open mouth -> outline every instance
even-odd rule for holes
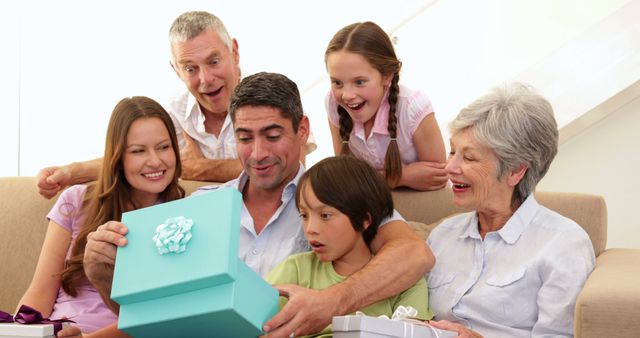
[[[216,90],[211,92],[203,93],[202,94],[209,97],[215,97],[219,94],[221,93],[223,87],[220,87],[220,88]]]
[[[325,246],[321,243],[317,241],[310,241],[309,243],[312,248],[313,249],[315,250],[323,247]]]
[[[470,184],[467,184],[463,182],[451,180],[453,192],[455,193],[459,193],[467,191],[471,186]]]
[[[360,110],[365,104],[364,100],[363,102],[356,104],[346,104],[347,107],[352,110]]]
[[[165,172],[164,170],[160,170],[162,171],[158,171],[149,173],[144,173],[142,174],[145,178],[153,180],[157,179],[163,176]]]

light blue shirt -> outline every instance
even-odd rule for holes
[[[487,233],[483,241],[479,233],[477,213],[473,212],[463,214],[447,219],[432,232],[427,241],[436,256],[436,265],[428,276],[429,298],[431,307],[437,320],[444,319],[461,323],[486,337],[573,337],[574,310],[576,299],[595,264],[595,258],[591,241],[586,233],[576,222],[540,205],[531,194],[499,231]]]
[[[304,171],[302,163],[294,179],[285,186],[281,199],[281,204],[260,233],[256,234],[253,218],[243,202],[240,221],[241,225],[239,248],[238,255],[245,263],[263,278],[274,268],[292,254],[307,251],[311,249],[305,237],[301,218],[295,203],[295,195],[298,183]],[[242,192],[249,179],[248,175],[243,171],[238,178],[217,186],[203,186],[191,195],[196,195],[224,187],[233,187]],[[404,220],[400,214],[395,209],[393,215],[383,220],[380,225],[396,220]]]
[[[304,167],[301,165],[294,179],[285,186],[281,198],[281,204],[260,233],[256,234],[253,218],[243,202],[240,219],[241,229],[238,256],[251,268],[262,277],[266,276],[272,269],[290,255],[296,253],[311,250],[304,234],[298,209],[295,204],[295,195],[298,182],[304,171]],[[203,186],[192,194],[198,194],[224,187],[232,187],[242,192],[249,179],[248,175],[243,171],[238,178],[217,186]]]

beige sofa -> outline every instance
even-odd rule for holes
[[[575,328],[576,337],[640,337],[640,250],[628,249],[605,249],[607,229],[606,205],[601,197],[583,194],[539,192],[537,196],[539,202],[574,220],[583,226],[591,238],[597,258],[597,266],[587,282],[577,302]],[[41,197],[36,193],[34,177],[0,177],[0,310],[13,311],[31,279],[45,234],[47,223],[44,217],[54,202]],[[452,204],[451,193],[449,189],[436,192],[420,192],[400,190],[394,192],[396,207],[405,218],[411,221],[416,230],[425,236],[438,220],[461,211]],[[189,192],[200,186],[202,182],[184,181],[183,186]]]

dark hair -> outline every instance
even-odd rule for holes
[[[302,175],[297,187],[296,196],[296,206],[299,207],[302,195],[307,186],[311,187],[319,200],[323,203],[337,209],[348,217],[353,227],[357,232],[361,232],[365,242],[369,246],[375,237],[378,228],[383,219],[392,215],[394,208],[392,196],[389,187],[382,178],[366,161],[350,156],[337,156],[323,159],[310,168]],[[368,218],[372,222],[366,230],[363,225]]]
[[[297,133],[300,122],[303,117],[303,109],[297,84],[282,74],[262,72],[244,78],[236,87],[230,101],[229,112],[233,123],[235,120],[235,113],[237,109],[243,106],[266,106],[278,109],[283,117],[291,119],[294,131]]]
[[[338,31],[331,40],[325,52],[325,64],[329,54],[343,50],[361,55],[378,71],[384,76],[393,75],[389,90],[388,101],[390,108],[388,120],[388,130],[391,140],[388,146],[385,157],[385,175],[387,182],[393,186],[397,185],[402,173],[402,165],[400,153],[396,139],[397,131],[397,122],[396,109],[399,92],[399,73],[402,65],[395,53],[392,42],[386,32],[376,24],[372,22],[350,24]],[[350,154],[348,143],[353,126],[353,121],[345,109],[338,104],[338,109],[340,128],[340,135],[343,141],[341,154]]]
[[[141,96],[122,99],[114,108],[108,125],[102,166],[97,182],[89,186],[86,191],[81,211],[86,217],[83,225],[75,240],[70,257],[61,276],[63,289],[71,296],[77,296],[77,288],[85,276],[83,268],[83,258],[88,234],[96,230],[100,225],[112,220],[120,221],[123,212],[139,208],[131,198],[131,187],[125,177],[123,160],[128,132],[133,122],[141,118],[159,118],[164,124],[168,132],[176,159],[176,168],[172,182],[159,194],[162,201],[171,201],[184,197],[185,193],[183,188],[179,186],[178,181],[181,174],[181,167],[179,151],[175,129],[171,118],[161,105],[149,98]]]

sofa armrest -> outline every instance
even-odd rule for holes
[[[589,338],[594,337],[637,337],[640,332],[640,268],[640,249],[608,249],[597,257],[596,266],[594,270],[587,280],[585,285],[576,302],[575,323],[575,337]]]

